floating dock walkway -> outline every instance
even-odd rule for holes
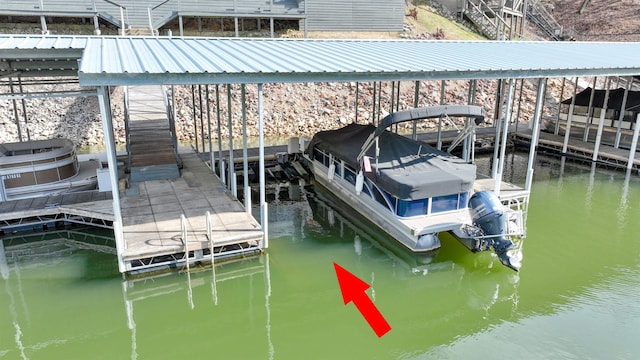
[[[566,152],[563,152],[565,137],[561,135],[555,135],[551,133],[544,132],[540,132],[538,143],[538,150],[543,149],[558,154],[562,154],[587,161],[593,161],[594,157],[595,144],[578,139],[570,136],[567,140]],[[631,157],[629,150],[618,148],[605,144],[600,144],[597,155],[596,162],[609,166],[620,168],[626,168],[640,171],[640,156],[636,151]],[[513,134],[516,143],[530,144],[532,135],[531,130],[526,131],[519,131]]]
[[[260,225],[238,200],[232,197],[224,185],[195,153],[190,150],[179,152],[183,162],[180,178],[166,180],[154,180],[137,183],[137,194],[120,197],[125,245],[123,258],[127,272],[135,271],[164,266],[175,266],[186,261],[185,253],[188,252],[189,261],[206,260],[211,261],[211,238],[213,242],[213,250],[215,258],[259,251],[263,237],[263,232]],[[209,213],[211,234],[208,229],[207,211]]]

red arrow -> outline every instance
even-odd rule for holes
[[[371,286],[360,279],[334,262],[334,266],[345,305],[352,301],[378,337],[381,337],[391,330],[390,326],[365,292]]]

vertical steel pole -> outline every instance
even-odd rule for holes
[[[113,213],[114,215],[113,227],[117,253],[118,268],[121,273],[125,273],[126,269],[123,258],[123,253],[126,248],[124,237],[120,204],[118,180],[118,173],[116,153],[114,142],[114,136],[111,112],[108,91],[104,86],[99,86],[97,90],[99,104],[103,128],[104,137],[112,194]]]
[[[258,110],[259,116],[258,120],[259,134],[259,172],[260,194],[261,224],[262,229],[264,233],[263,248],[268,248],[268,209],[266,201],[265,176],[264,142],[264,129],[263,106],[263,91],[262,84],[258,84]]]
[[[373,92],[372,107],[373,105],[372,112],[372,121],[371,119],[372,124],[376,125],[375,121],[376,117],[376,100],[377,92],[376,85],[377,87],[377,82],[374,81],[373,84]]]
[[[508,131],[510,122],[512,101],[514,89],[514,80],[510,78],[508,87],[507,100],[505,112],[502,136],[500,150],[500,157],[498,165],[498,172],[495,181],[495,191],[496,195],[500,196],[500,190],[504,166],[505,157],[506,149],[506,144],[508,135]]]
[[[587,142],[590,128],[590,126],[592,123],[594,115],[594,111],[593,104],[594,100],[597,77],[594,77],[594,79],[588,107],[587,115],[587,119],[585,121],[585,129],[583,133],[583,142]]]
[[[547,79],[540,78],[538,81],[538,89],[535,108],[532,123],[532,134],[529,153],[527,171],[525,182],[525,190],[530,193],[533,179],[535,158],[536,150],[539,139],[541,115],[543,111],[543,101],[546,91],[546,83]]]
[[[359,98],[359,82],[356,82],[355,102],[355,122],[357,125],[358,121],[358,116]]]
[[[610,94],[610,86],[611,78],[609,77],[606,82],[605,96],[599,119],[598,127],[595,142],[593,154],[592,161],[597,161],[602,138],[602,135],[604,127],[605,116],[608,109],[608,102]]]
[[[30,131],[29,127],[28,116],[26,106],[26,102],[24,97],[22,97],[21,101],[23,116],[25,124],[25,129],[27,137],[27,141],[31,141],[30,135]],[[18,83],[20,94],[24,94],[22,81],[20,76],[18,76]]]
[[[559,124],[560,118],[559,118],[561,110],[563,98],[564,96],[564,91],[566,82],[566,78],[563,77],[561,89],[560,96],[558,103],[558,107],[556,115],[556,122],[554,132],[555,135],[557,135],[559,130]]]
[[[207,122],[208,141],[209,153],[209,157],[211,172],[215,173],[214,168],[215,170],[214,153],[212,147],[212,142],[211,123],[211,119],[209,95],[209,88],[208,83],[205,87],[206,100]]]
[[[438,123],[437,142],[437,146],[436,146],[438,150],[442,150],[442,126],[443,118],[439,117]],[[444,106],[446,99],[446,84],[445,80],[441,80],[440,95],[440,104]]]
[[[233,147],[232,112],[231,86],[232,84],[227,84],[227,105],[228,119],[229,153],[228,174],[229,180],[230,178],[229,185],[229,189],[232,189],[231,181],[233,178],[233,174],[235,170],[234,165]]]
[[[569,108],[569,112],[567,116],[566,130],[565,131],[562,153],[563,154],[565,154],[567,150],[568,146],[571,124],[573,116],[575,104],[575,101],[577,93],[578,82],[578,78],[576,77],[575,81],[574,94]]]
[[[191,85],[192,102],[193,106],[193,125],[195,141],[195,147],[196,153],[197,153],[199,149],[198,140],[197,119],[196,107],[195,92],[195,85]]]
[[[242,116],[243,147],[243,169],[244,201],[245,210],[249,215],[251,212],[251,191],[249,185],[248,170],[248,157],[247,128],[246,105],[246,85],[242,83],[241,88]]]
[[[630,149],[627,167],[628,170],[631,170],[633,168],[636,152],[637,151],[638,139],[640,132],[640,114],[638,114],[636,119],[634,132]]]
[[[220,178],[226,185],[226,178],[224,175],[224,162],[222,148],[221,120],[220,97],[219,84],[216,84],[216,111],[217,119],[218,153],[218,158],[219,164],[218,168],[219,170]]]
[[[22,133],[20,123],[18,111],[17,102],[15,98],[13,98],[12,101],[14,112],[15,121],[17,128],[18,137],[18,141],[21,142],[23,141],[22,137]],[[12,78],[10,77],[9,79],[10,91],[12,95],[15,95],[15,92]]]
[[[618,123],[616,127],[616,133],[614,145],[615,148],[619,148],[620,141],[621,137],[621,129],[625,114],[626,106],[627,101],[629,92],[633,81],[633,77],[629,77],[627,80],[627,85],[625,89],[621,106],[620,110],[620,114],[618,119]]]
[[[201,136],[200,137],[201,141],[202,149],[201,153],[205,153],[204,129],[204,115],[202,97],[202,87],[199,83],[198,88],[199,103],[200,123],[200,132]]]
[[[420,81],[416,81],[415,83],[414,104],[414,108],[417,108],[419,103],[419,93]],[[412,123],[412,138],[413,140],[417,140],[417,120],[413,120]]]

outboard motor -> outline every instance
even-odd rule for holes
[[[473,194],[469,201],[469,207],[472,211],[474,225],[482,229],[486,236],[489,236],[489,242],[500,260],[504,265],[514,270],[518,271],[521,266],[522,255],[515,247],[513,242],[507,237],[508,229],[508,215],[498,197],[492,191],[481,191]]]

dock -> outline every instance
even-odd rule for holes
[[[109,228],[114,219],[111,196],[111,192],[85,191],[34,198],[30,198],[0,202],[0,233],[12,232],[32,228],[46,228],[63,223],[74,223]]]
[[[538,144],[538,150],[545,150],[557,154],[564,155],[591,162],[593,159],[595,144],[590,142],[586,142],[575,137],[569,136],[566,154],[563,154],[564,140],[564,136],[545,132],[540,132]],[[601,144],[598,149],[597,162],[601,164],[617,168],[627,168],[629,165],[631,169],[640,171],[640,155],[636,152],[631,160],[631,164],[629,164],[630,157],[629,150],[619,148],[606,144]],[[518,143],[530,144],[532,136],[531,130],[527,131],[519,131],[513,134],[514,140]]]
[[[128,272],[165,266],[170,267],[187,261],[185,254],[188,250],[188,261],[211,261],[212,252],[207,223],[206,213],[209,212],[211,232],[214,246],[213,252],[215,257],[222,257],[259,251],[263,233],[260,225],[238,200],[233,198],[222,182],[210,170],[197,154],[189,149],[181,149],[180,154],[183,164],[180,178],[146,181],[137,183],[137,194],[122,196],[121,203],[125,249],[122,257]],[[182,214],[185,220],[181,222]]]

